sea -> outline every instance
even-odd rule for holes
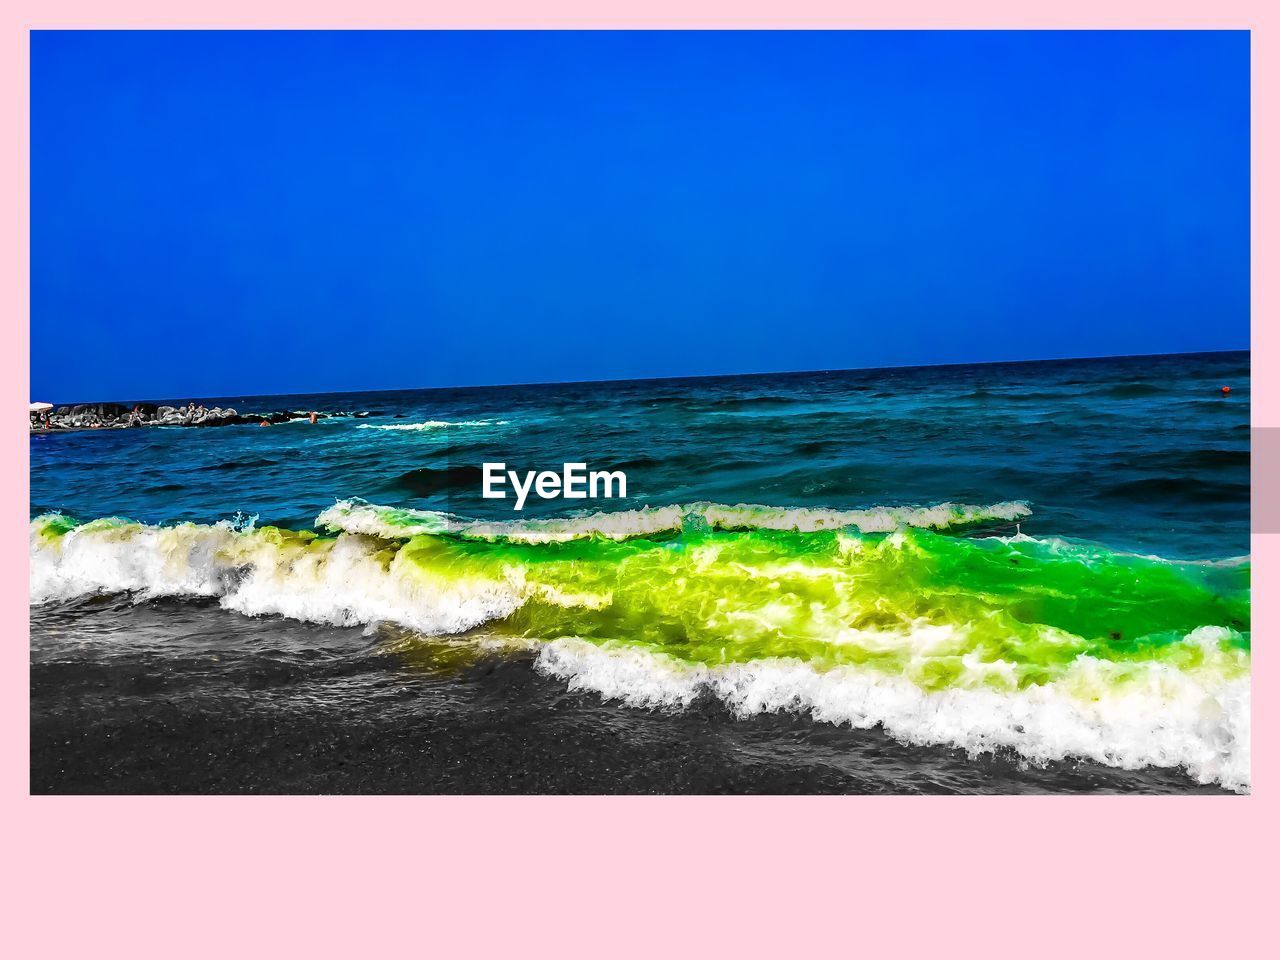
[[[36,793],[1247,793],[1250,788],[1250,365],[1248,353],[1206,354],[630,381],[249,397],[171,398],[258,412],[342,414],[266,426],[152,427],[37,433],[30,438],[31,790]],[[626,474],[625,498],[483,498],[483,464],[499,462],[520,473],[572,464]]]

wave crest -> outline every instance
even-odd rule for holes
[[[343,499],[321,513],[315,525],[331,530],[374,535],[390,539],[447,533],[473,539],[538,544],[597,538],[616,540],[676,533],[690,525],[722,530],[767,530],[805,532],[851,529],[864,533],[890,532],[902,527],[943,530],[986,523],[1019,521],[1032,515],[1025,501],[1009,501],[985,506],[948,503],[923,507],[899,506],[873,507],[857,510],[778,507],[748,504],[728,505],[706,502],[597,513],[569,518],[474,521],[442,512],[382,506],[355,499]]]

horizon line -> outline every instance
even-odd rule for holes
[[[384,387],[370,389],[320,390],[273,394],[246,393],[218,395],[188,395],[188,399],[229,400],[235,397],[296,397],[329,394],[339,396],[363,394],[419,392],[476,389],[505,389],[532,387],[722,379],[749,377],[847,373],[980,366],[1000,366],[1043,363],[1062,363],[1092,360],[1114,360],[1200,356],[1234,353],[1252,353],[1250,347],[1213,350],[1027,358],[1014,360],[988,360],[957,362],[890,364],[878,366],[834,368],[817,368],[689,375],[508,382],[504,383],[458,384],[423,387]],[[95,403],[121,403],[126,401],[106,400],[84,400],[66,403],[59,403],[54,406],[70,406]],[[132,398],[132,402],[143,403],[174,399],[178,397],[152,397],[148,398]]]

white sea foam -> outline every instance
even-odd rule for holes
[[[457,528],[460,534],[469,538],[534,544],[560,542],[596,537],[617,540],[661,534],[681,530],[687,508],[676,506],[596,513],[572,518],[482,522],[468,522]]]
[[[604,646],[569,637],[546,642],[535,661],[539,672],[565,680],[572,689],[588,690],[637,708],[684,709],[703,693],[719,698],[738,716],[787,711],[809,713],[815,720],[865,729],[880,726],[893,738],[912,744],[957,746],[973,754],[1008,749],[1035,763],[1079,757],[1127,770],[1150,766],[1184,768],[1194,779],[1246,793],[1250,786],[1250,679],[1225,679],[1213,670],[1185,671],[1164,663],[1146,663],[1139,668],[1081,656],[1060,680],[1009,692],[976,685],[927,691],[907,679],[852,666],[821,670],[797,659],[772,659],[699,666],[630,645]],[[1184,642],[1217,645],[1228,631],[1209,627],[1195,631]]]
[[[101,593],[132,593],[139,597],[217,597],[224,608],[249,615],[277,614],[299,620],[345,626],[391,621],[428,634],[458,633],[512,613],[527,595],[519,568],[494,577],[437,577],[417,566],[401,552],[386,551],[384,542],[355,534],[344,535],[316,550],[285,542],[265,531],[237,532],[229,521],[209,526],[186,524],[168,528],[121,522],[95,522],[55,538],[44,537],[33,522],[31,541],[30,599],[33,604]]]
[[[508,425],[510,421],[497,419],[483,419],[479,420],[456,421],[432,420],[417,423],[399,424],[359,424],[357,429],[371,429],[393,431],[432,431],[452,427],[468,427],[499,426]]]
[[[594,537],[618,540],[680,531],[689,522],[725,529],[760,529],[807,532],[854,529],[867,533],[892,531],[904,526],[937,529],[994,521],[1011,521],[1026,518],[1032,512],[1025,502],[1011,501],[984,506],[946,503],[927,507],[875,507],[859,510],[837,510],[740,504],[732,506],[705,502],[597,513],[567,518],[496,521],[470,521],[439,512],[382,507],[357,500],[340,500],[319,515],[316,525],[331,529],[394,538],[449,532],[470,538],[529,543],[563,542]]]
[[[984,506],[948,503],[924,507],[873,507],[856,510],[836,510],[816,508],[788,508],[754,505],[695,504],[691,509],[700,513],[712,525],[721,528],[768,529],[806,532],[853,527],[865,533],[889,532],[903,526],[937,529],[982,522],[1020,520],[1032,515],[1026,502],[1010,501]]]

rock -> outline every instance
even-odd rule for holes
[[[237,424],[257,424],[264,420],[276,424],[309,417],[310,411],[279,411],[259,414],[249,413],[243,414],[231,407],[176,406],[147,403],[131,404],[97,403],[56,407],[50,411],[47,424],[48,429],[127,428],[143,426],[217,426]],[[45,429],[45,423],[38,418],[32,418],[32,430]],[[318,417],[352,416],[348,413],[317,413]]]

